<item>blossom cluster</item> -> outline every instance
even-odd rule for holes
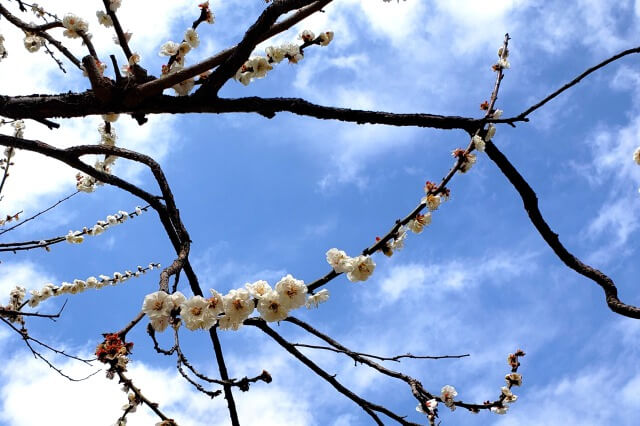
[[[118,118],[118,114],[107,114],[103,116],[104,123],[103,123],[98,126],[98,131],[100,135],[100,145],[107,146],[115,146],[116,140],[117,139],[115,131],[111,123],[116,121]],[[95,191],[97,185],[102,185],[102,182],[91,176],[81,172],[76,174],[76,188],[80,191],[90,193]],[[118,157],[106,155],[104,160],[97,160],[94,165],[95,169],[111,175],[113,165]]]
[[[136,271],[125,270],[124,273],[118,272],[114,272],[112,277],[105,275],[99,275],[97,278],[93,276],[89,277],[85,280],[75,279],[72,283],[64,282],[59,286],[50,283],[46,284],[39,290],[32,290],[29,292],[31,296],[28,301],[29,307],[36,307],[42,302],[51,297],[58,296],[65,294],[77,294],[92,288],[95,289],[100,289],[108,285],[116,285],[124,282],[131,278],[136,278],[150,270],[161,267],[159,263],[150,263],[147,267],[137,266]],[[11,292],[17,291],[22,288],[17,286]]]
[[[186,30],[181,42],[168,41],[161,46],[159,56],[168,56],[169,60],[167,64],[162,66],[162,76],[166,76],[174,73],[184,68],[185,62],[185,56],[193,49],[197,48],[201,42],[194,26],[190,27]],[[195,84],[194,78],[189,78],[171,87],[180,96],[186,96],[193,88]],[[215,17],[209,7],[209,1],[200,4],[201,12],[204,17],[204,21],[210,24],[215,23]],[[200,77],[206,77],[206,73]],[[201,22],[198,19],[197,23]]]
[[[310,308],[315,307],[329,299],[329,294],[328,290],[323,290],[314,295],[308,296],[306,286],[303,281],[299,280],[289,274],[284,277],[272,288],[267,282],[262,280],[246,284],[244,288],[230,290],[227,294],[223,295],[215,290],[211,289],[211,297],[207,298],[197,295],[187,299],[180,291],[169,294],[164,291],[157,291],[146,296],[142,306],[142,311],[149,317],[151,326],[157,331],[164,331],[170,324],[176,328],[183,324],[187,329],[192,330],[202,329],[207,330],[216,325],[223,330],[238,330],[246,319],[257,309],[260,315],[265,321],[272,322],[284,320],[291,310],[306,306]]]
[[[110,380],[114,377],[116,371],[122,372],[125,371],[129,360],[128,356],[131,352],[133,346],[133,342],[124,342],[120,335],[116,333],[106,334],[104,341],[97,345],[95,353],[99,361],[110,365],[110,367],[107,371],[106,375]]]
[[[26,295],[26,288],[19,286],[17,286],[11,290],[9,294],[9,301],[7,305],[3,306],[4,309],[10,311],[14,311],[16,312],[20,310],[24,302]],[[24,326],[24,320],[22,316],[18,315],[7,315],[7,319],[12,322],[17,322]]]
[[[270,46],[265,49],[266,56],[260,56],[252,57],[244,63],[236,73],[234,78],[245,86],[255,79],[264,78],[269,70],[273,69],[272,64],[277,64],[286,59],[291,63],[296,64],[304,57],[303,49],[308,46],[314,44],[322,46],[327,46],[333,40],[334,34],[332,31],[326,31],[317,36],[310,30],[304,30],[299,34],[299,38],[303,43],[301,46],[294,43],[289,43],[278,46]]]
[[[333,248],[327,251],[326,256],[327,261],[336,273],[346,273],[348,279],[352,282],[365,281],[371,276],[376,266],[376,265],[370,256],[364,255],[360,255],[354,258],[350,257],[343,251],[336,248]]]
[[[133,346],[132,342],[125,343],[116,332],[112,334],[106,334],[104,341],[97,345],[95,353],[99,361],[105,363],[109,363],[114,361],[119,362],[117,359],[127,355],[130,353]],[[126,363],[124,363],[122,367],[125,367]]]
[[[101,234],[112,227],[119,224],[123,223],[130,218],[133,218],[142,214],[148,207],[142,208],[137,206],[134,211],[135,212],[129,213],[122,210],[112,215],[108,215],[105,220],[99,220],[92,228],[84,227],[82,231],[76,231],[70,230],[68,234],[65,236],[65,240],[70,243],[77,244],[84,242],[84,235],[96,236]]]
[[[503,47],[500,47],[497,53],[499,58],[497,62],[492,66],[492,70],[497,72],[501,70],[510,68],[510,64],[508,60],[509,52],[509,50]]]

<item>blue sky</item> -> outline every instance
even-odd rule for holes
[[[447,383],[455,386],[461,400],[479,402],[497,397],[507,369],[506,355],[520,347],[528,353],[522,361],[523,386],[506,416],[439,409],[443,425],[632,424],[640,415],[639,322],[611,313],[598,286],[564,267],[531,226],[517,193],[483,153],[472,170],[450,182],[452,198],[433,214],[433,224],[420,235],[409,235],[405,249],[388,258],[376,254],[376,272],[367,282],[352,283],[342,276],[327,285],[332,298],[317,310],[295,314],[355,350],[383,355],[471,353],[467,359],[434,361],[409,360],[388,366],[411,374],[436,394]],[[334,246],[356,255],[420,202],[424,180],[438,181],[452,165],[451,150],[469,144],[465,132],[350,124],[280,114],[272,119],[244,114],[153,117],[144,127],[124,115],[115,123],[119,145],[153,155],[162,164],[193,240],[191,258],[204,287],[224,292],[261,278],[275,284],[287,272],[309,283],[329,270],[324,253]],[[480,117],[479,104],[489,97],[495,75],[490,69],[506,31],[512,35],[510,65],[496,106],[514,116],[601,59],[637,44],[640,3],[589,0],[566,2],[444,0],[395,2],[342,0],[256,49],[293,40],[302,29],[336,31],[331,46],[309,48],[300,65],[279,64],[268,76],[245,87],[231,80],[220,96],[295,96],[325,105],[403,112],[426,112]],[[614,278],[623,302],[640,305],[638,246],[640,168],[631,160],[640,134],[640,75],[633,55],[606,68],[544,107],[514,129],[500,125],[494,140],[537,192],[543,214],[570,251]],[[364,425],[372,423],[362,411],[252,327],[220,333],[232,377],[270,371],[273,383],[256,385],[246,395],[235,392],[243,425]],[[67,382],[31,356],[17,337],[0,328],[4,368],[0,376],[0,424],[23,426],[44,423],[113,424],[127,397],[100,373],[80,384]],[[2,255],[1,294],[19,284],[29,288],[128,269],[151,262],[170,263],[174,255],[155,215],[150,212],[79,245],[59,244],[51,251]],[[118,330],[138,312],[145,295],[157,290],[157,272],[116,286],[71,297],[59,322],[28,321],[30,333],[76,353],[92,353],[103,332]],[[182,425],[227,424],[224,399],[211,400],[192,390],[176,373],[173,361],[154,353],[143,326],[129,334],[135,345],[129,370],[132,379]],[[157,75],[162,59],[156,53],[163,42],[178,39],[198,12],[196,0],[149,5],[124,0],[120,13],[126,29],[133,30],[132,48],[142,55],[142,65]],[[22,209],[29,215],[74,191],[75,171],[20,151],[0,207],[2,215]],[[2,20],[0,26],[10,56],[0,64],[3,95],[85,90],[89,83],[70,67],[64,78],[43,53],[30,54],[22,48],[21,36]],[[80,194],[41,219],[5,235],[2,242],[49,238],[88,226],[121,209],[131,211],[142,202],[113,188],[100,187],[94,194]],[[305,352],[351,389],[418,422],[425,422],[407,388],[341,356],[309,350]],[[190,64],[236,42],[265,5],[260,1],[211,2],[217,24],[199,29],[202,45],[189,56]],[[98,116],[60,121],[61,129],[52,131],[28,121],[25,137],[62,146],[98,142]],[[100,2],[57,2],[54,11],[85,15],[100,51],[120,54],[94,16]],[[204,332],[181,332],[186,354],[201,370],[216,375],[211,346]],[[120,160],[114,172],[152,190],[149,174]],[[289,323],[274,327],[291,341],[314,342]],[[68,373],[81,377],[93,369],[53,357]],[[153,415],[143,407],[128,420],[133,425],[153,424]],[[40,309],[55,312],[63,301],[50,299]],[[81,53],[80,43],[68,43]]]

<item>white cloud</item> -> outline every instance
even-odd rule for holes
[[[3,272],[0,276],[0,299],[0,304],[4,304],[11,289],[18,285],[24,287],[28,290],[37,289],[41,288],[46,282],[56,282],[52,274],[43,270],[41,266],[28,261],[21,261],[17,262],[9,261],[2,261],[2,268]]]
[[[0,422],[17,426],[32,426],[46,424],[86,425],[89,420],[95,424],[112,424],[122,412],[120,408],[126,403],[126,396],[121,390],[117,380],[109,381],[101,372],[83,382],[71,382],[61,377],[42,362],[21,351],[11,358],[3,360],[4,367],[0,375],[0,393],[2,397],[2,408],[0,412]],[[128,375],[149,399],[158,403],[161,410],[174,419],[181,425],[190,426],[205,424],[228,425],[228,416],[225,401],[222,396],[212,400],[196,391],[172,368],[167,369],[152,367],[134,360],[130,365]],[[257,383],[247,393],[235,392],[240,417],[243,425],[315,425],[308,402],[295,393],[293,389],[288,390],[276,384]],[[54,363],[72,377],[83,377],[94,370],[82,364],[56,356]],[[128,416],[128,425],[154,425],[159,419],[145,406]]]
[[[399,299],[407,297],[412,299],[418,294],[429,294],[431,298],[444,298],[448,292],[455,292],[466,291],[486,281],[496,285],[531,271],[535,268],[534,254],[528,253],[518,256],[514,256],[503,253],[494,253],[489,257],[474,259],[454,259],[444,263],[424,264],[419,263],[397,264],[390,267],[380,279],[379,289],[383,294],[377,305],[397,303]]]

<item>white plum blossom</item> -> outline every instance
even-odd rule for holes
[[[263,280],[259,280],[251,284],[249,283],[245,284],[245,288],[249,291],[251,295],[257,299],[261,298],[272,290],[271,286],[267,282]]]
[[[84,237],[81,235],[81,231],[75,231],[75,232],[70,230],[68,234],[67,234],[65,238],[67,242],[77,244],[81,243],[84,241]]]
[[[497,109],[493,112],[492,117],[494,119],[498,119],[502,116],[503,112],[502,110],[498,109]]]
[[[318,308],[319,304],[326,302],[330,296],[328,289],[322,289],[317,293],[308,297],[306,304],[307,309]]]
[[[505,376],[505,379],[508,385],[516,386],[520,386],[522,383],[522,376],[518,373],[510,373]]]
[[[200,296],[195,296],[183,302],[180,306],[180,314],[186,328],[190,330],[195,330],[200,329],[207,330],[215,325],[217,318],[213,315],[211,313],[209,309],[207,300]]]
[[[162,56],[173,56],[177,54],[180,46],[181,45],[172,41],[168,41],[162,45],[160,49],[159,55]]]
[[[144,300],[142,308],[142,312],[148,316],[151,322],[152,327],[157,331],[164,331],[168,325],[171,311],[174,307],[170,297],[165,291],[159,291],[147,295]]]
[[[495,136],[496,132],[496,128],[494,125],[490,124],[488,128],[485,140],[490,140]]]
[[[350,258],[344,251],[338,250],[337,248],[333,248],[327,251],[326,256],[327,261],[336,273],[347,273],[352,271],[354,267],[352,258]]]
[[[490,409],[490,411],[496,414],[503,415],[507,413],[508,408],[507,406],[503,406],[495,407],[497,406],[492,406]]]
[[[435,399],[429,399],[431,400],[427,400],[425,404],[429,412],[425,412],[422,406],[422,404],[418,404],[416,408],[416,411],[426,414],[429,414],[433,412],[437,407],[438,401]]]
[[[319,37],[320,40],[319,43],[322,46],[326,46],[330,44],[334,37],[334,32],[332,31],[328,31],[320,34]]]
[[[415,218],[409,221],[407,224],[408,229],[417,234],[423,232],[424,227],[429,225],[432,219],[430,211],[423,215],[418,213]]]
[[[421,202],[426,204],[430,211],[432,211],[437,210],[441,203],[441,197],[438,195],[428,194],[428,195],[424,197],[421,201]]]
[[[225,315],[219,321],[220,329],[225,330],[238,330],[242,325],[243,321],[249,317],[255,308],[254,302],[247,290],[243,289],[232,289],[223,299]]]
[[[112,19],[108,14],[103,11],[100,10],[96,12],[96,15],[98,19],[99,24],[100,24],[106,27],[112,27],[113,23]]]
[[[36,35],[30,33],[26,33],[24,40],[24,45],[27,50],[32,53],[38,51],[43,44],[43,39],[39,37]]]
[[[306,304],[306,298],[307,288],[302,280],[295,279],[292,275],[288,274],[279,281],[275,286],[275,290],[280,296],[283,306],[289,310],[296,309]]]
[[[640,165],[640,147],[639,147],[634,151],[633,158],[635,162],[636,162],[636,164]]]
[[[265,49],[265,52],[267,56],[270,60],[271,61],[275,63],[280,63],[286,56],[286,52],[282,47],[278,47],[270,46]]]
[[[281,47],[285,52],[286,56],[289,60],[290,63],[296,64],[303,59],[303,55],[300,50],[300,46],[292,43],[288,43],[281,46]]]
[[[444,404],[448,407],[454,412],[455,408],[453,397],[457,396],[457,392],[455,388],[453,386],[449,385],[445,385],[441,390],[441,398]]]
[[[472,141],[476,150],[480,152],[484,152],[485,150],[485,142],[479,135],[475,135],[474,137],[473,135]]]
[[[176,291],[170,295],[171,302],[173,305],[173,309],[177,309],[180,308],[181,304],[185,302],[187,300],[185,296],[179,291]]]
[[[361,255],[353,259],[353,270],[347,273],[347,278],[352,282],[365,281],[370,277],[374,270],[376,265],[370,256]]]
[[[88,29],[88,23],[76,15],[72,14],[68,14],[63,17],[62,23],[65,30],[63,33],[64,36],[71,38],[76,38],[80,37],[79,32],[87,33]]]
[[[268,322],[272,322],[284,320],[288,315],[288,309],[283,304],[279,294],[275,291],[272,290],[263,296],[258,303],[257,309],[264,320]]]
[[[193,48],[194,48],[198,47],[200,42],[199,37],[195,29],[191,28],[188,28],[185,33],[184,38],[185,41]]]
[[[315,39],[315,35],[312,31],[308,30],[304,30],[299,34],[298,38],[305,42],[309,42]]]
[[[504,397],[502,402],[508,403],[512,403],[516,401],[518,397],[512,393],[509,387],[505,386],[501,387],[501,392]]]
[[[469,171],[475,163],[476,163],[477,159],[476,155],[472,153],[468,153],[464,155],[464,160],[460,165],[460,169],[461,173],[465,173]]]

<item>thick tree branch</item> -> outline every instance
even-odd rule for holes
[[[116,101],[103,103],[91,92],[69,94],[20,96],[14,97],[0,96],[0,115],[12,118],[52,118],[56,117],[67,118],[110,113],[130,113],[153,114],[170,113],[174,114],[185,113],[235,113],[239,112],[258,113],[271,119],[278,112],[289,112],[299,115],[347,122],[419,127],[443,129],[461,129],[469,133],[474,131],[481,125],[482,120],[464,117],[419,113],[410,114],[340,108],[318,105],[299,98],[269,98],[251,97],[231,99],[211,99],[193,96],[179,97],[162,95],[154,97],[134,106],[128,106]]]
[[[523,202],[524,207],[531,221],[545,241],[563,263],[570,268],[598,284],[604,291],[607,304],[612,311],[631,318],[640,319],[640,308],[621,302],[618,297],[616,286],[612,279],[600,271],[584,263],[567,250],[559,240],[558,234],[554,233],[543,217],[539,209],[537,195],[528,183],[500,150],[491,142],[486,143],[486,152],[489,157],[497,166],[518,192]]]

